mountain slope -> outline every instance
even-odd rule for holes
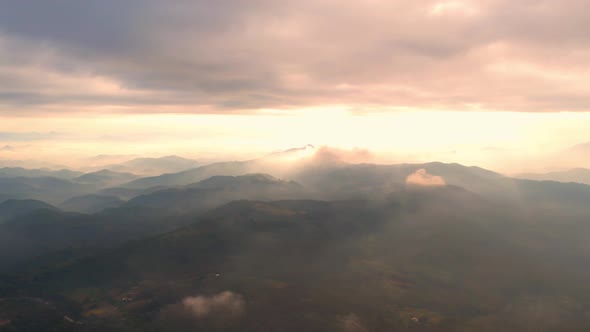
[[[54,210],[34,210],[29,213],[14,217],[0,224],[0,253],[0,270],[42,254],[47,254],[69,248],[102,248],[111,247],[128,240],[169,231],[190,222],[200,213],[237,199],[255,199],[300,198],[305,194],[301,186],[295,183],[280,181],[264,175],[257,174],[233,178],[217,177],[191,187],[164,190],[138,197],[123,205],[119,198],[96,195],[81,196],[70,200],[59,206],[65,210],[89,213],[101,211],[92,215],[84,215]]]
[[[78,176],[82,174],[81,172],[64,169],[60,170],[40,169],[27,169],[20,167],[5,167],[0,169],[0,177],[53,177],[63,179],[71,179]]]
[[[129,200],[135,197],[142,195],[148,194],[160,190],[167,189],[170,187],[162,186],[153,187],[142,189],[126,188],[118,187],[114,187],[102,189],[96,193],[100,195],[112,196],[117,197],[122,200]]]
[[[57,204],[71,197],[92,192],[95,188],[85,185],[72,182],[72,181],[50,177],[39,177],[35,178],[21,177],[13,178],[0,178],[0,195],[7,195],[14,198],[25,199],[35,199],[47,202],[53,204]]]
[[[590,184],[590,169],[580,168],[577,168],[568,170],[556,172],[542,173],[525,173],[516,175],[515,177],[523,179],[535,180],[540,181],[549,181],[570,182],[574,182],[586,184]]]
[[[87,324],[100,324],[105,330],[150,328],[154,331],[189,331],[202,329],[209,331],[339,331],[350,325],[373,331],[540,331],[582,331],[590,327],[590,319],[582,313],[590,301],[590,292],[585,285],[590,273],[583,263],[590,252],[585,236],[590,229],[586,222],[566,218],[558,221],[542,218],[542,213],[533,211],[535,228],[517,212],[504,209],[460,188],[439,187],[411,189],[379,202],[359,201],[325,202],[311,201],[257,202],[242,201],[231,203],[207,214],[198,223],[158,237],[132,243],[113,251],[81,260],[36,276],[37,287],[54,291],[77,303]],[[214,298],[230,302],[235,314],[194,315],[191,303],[207,303]],[[94,314],[94,308],[101,308],[101,314]]]
[[[62,211],[55,209],[40,209],[6,220],[0,224],[0,271],[8,271],[18,264],[41,255],[52,254],[70,248],[84,252],[101,248],[110,248],[130,240],[170,231],[187,224],[193,220],[195,216],[166,216],[160,211],[148,207],[144,208],[134,207],[121,207],[90,215]]]
[[[169,213],[187,213],[212,208],[236,200],[244,199],[257,200],[268,200],[302,198],[307,194],[301,185],[294,182],[281,181],[271,176],[263,174],[251,174],[236,177],[230,176],[215,176],[197,183],[180,188],[166,189],[139,196],[129,201],[126,205],[133,206],[151,207]]]
[[[153,187],[162,186],[166,187],[187,185],[191,183],[198,182],[213,176],[221,175],[236,176],[256,172],[254,163],[246,161],[247,162],[228,162],[216,163],[181,172],[164,174],[157,176],[141,178],[130,182],[122,186],[127,188],[142,189]]]
[[[165,173],[178,172],[194,168],[199,166],[199,162],[195,160],[183,158],[178,156],[164,156],[166,157],[154,158],[138,158],[118,164],[103,166],[103,168],[118,172],[124,172],[136,174],[151,175],[157,175]]]
[[[588,199],[588,187],[580,187],[565,183],[534,182],[506,177],[494,172],[477,167],[469,167],[458,164],[448,164],[437,162],[418,164],[402,164],[392,165],[336,163],[332,162],[325,163],[312,160],[305,160],[288,167],[278,167],[274,160],[260,159],[249,161],[239,162],[217,163],[178,173],[165,174],[161,176],[137,179],[122,186],[136,190],[158,186],[170,187],[187,185],[217,175],[240,175],[250,173],[267,173],[273,175],[280,172],[282,177],[289,178],[303,185],[318,198],[330,200],[337,199],[352,199],[377,198],[385,194],[402,190],[406,187],[408,177],[421,171],[430,176],[440,177],[445,184],[461,187],[491,199],[509,202],[521,202],[534,203],[532,198],[536,195],[553,195],[553,199],[560,199],[555,193],[559,192],[567,196],[580,194],[580,200]]]
[[[212,176],[219,175],[235,176],[250,173],[264,173],[293,179],[305,185],[310,184],[318,184],[322,182],[337,185],[341,182],[331,182],[336,177],[340,177],[347,182],[354,181],[360,184],[381,185],[387,183],[404,184],[407,176],[420,169],[426,168],[449,178],[449,184],[462,186],[471,183],[475,180],[491,181],[501,177],[499,174],[476,167],[467,167],[457,164],[430,163],[426,164],[411,164],[389,165],[335,163],[310,160],[305,159],[299,162],[294,162],[291,168],[283,162],[283,154],[278,160],[272,154],[270,157],[248,161],[216,163],[200,167],[195,169],[177,173],[165,174],[159,176],[143,178],[132,181],[124,186],[130,188],[147,188],[155,186],[178,186],[200,181]]]
[[[0,203],[0,222],[13,218],[25,215],[34,211],[42,209],[57,210],[57,208],[44,202],[36,200],[19,200],[11,199]]]
[[[307,146],[274,153],[264,157],[252,160],[242,161],[220,162],[202,166],[184,171],[143,178],[133,181],[123,186],[130,188],[146,188],[158,186],[179,186],[186,185],[206,179],[213,176],[237,176],[252,173],[266,173],[274,176],[287,177],[292,173],[292,165],[299,166],[299,163],[309,161],[310,155],[313,151],[313,146],[309,145]]]
[[[84,213],[95,213],[101,211],[105,209],[118,207],[124,204],[125,202],[117,197],[111,196],[91,194],[92,195],[87,195],[74,197],[66,201],[59,205],[60,208],[65,211]]]
[[[94,185],[98,187],[109,187],[118,185],[138,178],[138,176],[134,174],[130,173],[126,173],[116,172],[104,169],[99,171],[88,173],[82,175],[73,179],[73,181],[84,184],[90,184]]]

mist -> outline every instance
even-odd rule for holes
[[[590,241],[590,38],[590,11],[585,0],[406,0],[336,1],[88,0],[84,1],[2,0],[0,12],[0,332],[111,332],[261,332],[556,332],[590,331]]]

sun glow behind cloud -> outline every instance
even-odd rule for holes
[[[4,0],[0,18],[0,159],[40,159],[65,164],[94,154],[161,155],[177,154],[203,159],[244,159],[307,144],[344,149],[368,150],[382,162],[451,161],[502,169],[530,167],[590,167],[573,156],[568,164],[546,155],[590,140],[590,92],[589,12],[585,0],[508,1],[500,0],[348,1],[207,1],[86,1],[76,7],[45,1]]]

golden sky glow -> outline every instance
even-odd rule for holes
[[[84,159],[99,154],[162,156],[177,154],[204,160],[253,158],[274,151],[310,144],[346,149],[367,149],[378,162],[404,162],[437,160],[479,165],[505,171],[590,167],[590,13],[587,0],[432,0],[416,1],[402,0],[196,1],[88,0],[76,6],[41,0],[5,0],[0,11],[0,160],[37,160],[60,165],[84,165]]]
[[[46,158],[56,163],[78,165],[81,159],[101,154],[113,154],[158,156],[176,154],[207,160],[232,158],[243,159],[257,157],[273,151],[310,144],[347,149],[368,148],[380,162],[406,162],[435,160],[476,164],[503,170],[560,167],[559,163],[543,160],[543,165],[531,165],[550,155],[586,140],[590,131],[590,113],[463,112],[410,110],[393,112],[356,113],[332,108],[292,110],[288,112],[267,110],[253,115],[233,115],[147,114],[143,115],[109,114],[90,116],[0,118],[0,132],[13,133],[0,138],[1,143],[12,148],[0,152],[1,158],[24,159]]]

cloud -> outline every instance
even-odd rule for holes
[[[187,297],[182,302],[183,306],[191,312],[195,317],[199,319],[214,315],[222,315],[232,317],[237,317],[243,314],[245,304],[242,296],[229,291],[225,291],[211,296],[205,296]]]
[[[0,147],[0,151],[7,151],[12,152],[10,151],[14,151],[17,149],[13,146],[9,145],[4,145],[6,146]]]
[[[589,111],[590,107],[588,76],[590,65],[590,13],[585,0],[527,0],[515,2],[506,0],[344,1],[303,0],[295,2],[222,0],[170,1],[139,1],[92,0],[76,3],[57,3],[40,0],[4,0],[0,15],[0,112],[9,114],[29,111],[70,112],[110,106],[116,112],[242,112],[264,108],[289,108],[328,105],[344,105],[359,109],[400,108],[511,110],[522,111]]]
[[[362,324],[358,315],[354,314],[349,314],[341,319],[340,323],[344,332],[368,332],[368,329]]]
[[[216,330],[226,328],[231,325],[237,323],[245,311],[245,302],[243,296],[229,291],[225,291],[208,296],[202,295],[186,297],[179,303],[166,306],[160,313],[158,319],[157,324],[161,326],[163,330],[172,331]]]
[[[429,174],[426,169],[420,169],[415,172],[409,175],[406,179],[406,184],[410,185],[427,186],[444,186],[446,183],[443,177]]]
[[[367,149],[358,148],[350,149],[342,149],[331,147],[323,146],[316,151],[314,155],[314,160],[321,162],[335,162],[358,163],[364,163],[373,162],[377,159],[372,152]]]
[[[63,137],[63,134],[55,132],[0,132],[0,141],[14,142],[29,141],[49,140],[58,138]]]

